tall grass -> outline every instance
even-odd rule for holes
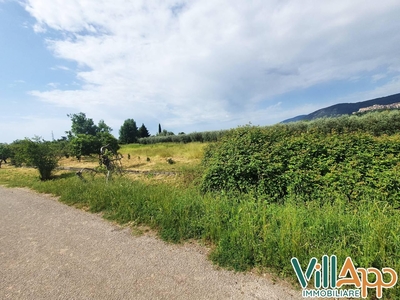
[[[121,179],[116,179],[105,186],[103,178],[91,179],[84,183],[73,175],[63,174],[53,181],[42,182],[33,174],[26,174],[24,179],[16,181],[18,173],[11,170],[0,173],[1,183],[16,186],[29,186],[40,192],[51,193],[60,196],[60,200],[71,205],[87,207],[91,212],[103,212],[105,218],[125,223],[145,224],[157,230],[162,238],[168,241],[179,242],[189,239],[197,239],[214,246],[210,256],[213,261],[223,266],[240,270],[255,268],[262,270],[273,270],[283,276],[295,277],[289,260],[296,256],[302,264],[307,264],[311,257],[321,258],[324,254],[337,255],[339,264],[344,262],[345,257],[350,256],[358,266],[379,268],[390,267],[400,270],[400,216],[398,211],[392,207],[382,198],[367,198],[352,204],[344,197],[339,194],[332,194],[327,201],[300,201],[294,197],[281,204],[271,203],[259,195],[245,194],[202,194],[195,188],[177,189],[167,184],[152,185]],[[400,289],[396,287],[385,291],[385,299],[397,299],[400,295]]]

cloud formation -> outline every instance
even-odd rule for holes
[[[55,105],[87,111],[95,106],[106,111],[128,110],[143,119],[164,120],[170,127],[181,128],[198,124],[226,122],[233,126],[253,121],[265,124],[280,121],[279,117],[287,117],[273,97],[298,90],[306,89],[326,82],[345,81],[367,76],[375,84],[382,78],[394,78],[388,82],[388,88],[380,87],[380,91],[393,90],[393,83],[400,72],[400,32],[399,27],[400,3],[396,0],[369,1],[353,0],[321,1],[267,0],[184,0],[117,0],[111,1],[89,0],[25,0],[25,8],[35,19],[34,30],[46,37],[48,47],[56,57],[76,62],[76,76],[82,85],[78,89],[63,90],[55,88],[39,91],[31,91],[31,95]],[[298,114],[311,112],[300,111],[304,105],[299,103]],[[292,110],[297,106],[292,100]]]

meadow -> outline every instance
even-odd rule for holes
[[[210,259],[221,266],[241,271],[271,272],[297,283],[290,259],[296,256],[305,270],[311,257],[320,259],[324,255],[337,255],[339,265],[350,256],[357,267],[391,268],[400,272],[400,217],[399,212],[400,175],[400,136],[392,126],[400,114],[385,112],[339,119],[264,127],[246,126],[229,131],[216,143],[167,143],[163,144],[125,145],[120,150],[123,155],[123,166],[129,169],[165,171],[172,171],[176,174],[166,176],[147,173],[136,175],[115,176],[107,185],[103,175],[84,174],[84,182],[72,172],[58,171],[51,181],[40,181],[36,170],[7,166],[0,169],[0,184],[11,186],[27,186],[39,192],[55,194],[62,202],[94,212],[102,212],[106,219],[134,226],[145,225],[157,231],[160,237],[171,242],[183,242],[193,239],[210,247]],[[81,163],[71,159],[63,159],[60,164],[95,165],[96,158],[84,158]],[[384,290],[384,299],[397,299],[400,295],[400,287]],[[375,293],[371,288],[369,298],[374,299]],[[172,158],[174,163],[167,163],[166,158]],[[374,124],[381,127],[380,131],[375,130]]]

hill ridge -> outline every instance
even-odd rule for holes
[[[400,93],[391,95],[377,98],[369,100],[352,103],[341,103],[326,107],[315,111],[309,114],[296,116],[297,117],[290,118],[283,121],[280,123],[286,123],[304,120],[311,120],[324,117],[332,117],[342,115],[350,115],[357,112],[361,109],[365,109],[372,106],[377,105],[382,105],[382,106],[395,104],[396,103],[400,103]]]

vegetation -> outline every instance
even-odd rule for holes
[[[297,122],[285,124],[280,124],[273,126],[276,130],[283,131],[288,131],[294,134],[311,132],[327,134],[330,133],[348,133],[360,131],[372,134],[376,136],[385,135],[391,135],[399,132],[400,126],[400,110],[389,110],[380,112],[378,111],[368,113],[361,115],[342,116],[334,118],[323,118],[305,122]]]
[[[141,138],[145,138],[150,136],[150,134],[148,130],[144,124],[142,123],[141,127],[138,130],[138,137]]]
[[[321,258],[325,254],[337,256],[340,265],[349,255],[357,266],[400,269],[400,229],[399,225],[400,167],[400,113],[396,111],[371,113],[360,116],[352,116],[263,127],[246,126],[220,133],[216,142],[183,144],[173,143],[139,145],[135,144],[124,145],[120,151],[131,156],[129,163],[136,167],[152,165],[158,158],[163,158],[163,168],[175,168],[181,175],[160,180],[131,180],[127,177],[116,178],[106,186],[103,179],[86,175],[86,180],[82,181],[73,174],[61,173],[52,181],[38,181],[29,170],[20,170],[7,167],[0,170],[0,183],[12,186],[29,186],[41,192],[51,193],[60,196],[61,201],[97,212],[102,211],[106,218],[123,223],[145,224],[157,230],[162,238],[174,242],[197,239],[211,246],[210,258],[222,266],[239,270],[257,269],[295,278],[290,259],[297,256],[304,270],[311,257]],[[397,299],[400,295],[400,286],[384,290],[384,299]],[[179,153],[186,153],[185,158],[194,157],[190,168],[182,168],[182,160],[176,158]],[[371,288],[369,295],[372,300],[375,296]],[[168,157],[176,163],[170,165],[167,161]],[[12,158],[18,162],[18,154]],[[175,137],[191,136],[183,134]]]
[[[119,139],[120,143],[125,144],[135,143],[137,141],[138,137],[138,129],[136,125],[136,122],[132,119],[128,119],[126,120],[125,120],[119,131]]]
[[[4,143],[0,143],[0,169],[3,162],[6,163],[7,163],[7,159],[10,158],[11,154],[11,150],[9,146],[10,145],[8,145]]]
[[[98,126],[96,126],[91,118],[87,118],[85,113],[80,112],[79,114],[70,114],[66,116],[70,117],[72,122],[71,131],[67,132],[69,136],[83,134],[94,136],[100,131]],[[107,129],[105,128],[111,129],[106,125],[105,125],[104,121],[100,121],[101,127],[103,129]]]
[[[137,127],[136,122],[132,119],[128,119],[126,120],[125,120],[119,131],[120,137],[119,135],[119,139],[120,143],[124,144],[128,144],[135,143],[141,138],[145,138],[150,137],[150,134],[148,130],[144,124],[142,124],[140,128]]]
[[[202,191],[230,191],[253,192],[266,198],[268,202],[275,202],[282,203],[294,197],[299,201],[308,201],[312,200],[331,201],[332,195],[336,194],[346,199],[350,202],[361,200],[367,195],[371,197],[383,197],[392,205],[399,206],[400,192],[400,135],[374,137],[368,133],[359,133],[327,134],[313,133],[293,135],[284,131],[279,131],[274,128],[243,127],[232,131],[218,144],[208,148],[203,162],[206,167],[202,183]]]
[[[160,134],[155,136],[151,136],[146,138],[142,138],[138,139],[138,143],[143,144],[148,144],[171,143],[180,143],[201,142],[215,142],[219,140],[227,131],[222,130],[220,131],[195,132],[187,134],[183,133],[183,132],[177,135],[172,134],[165,130]]]
[[[314,120],[319,118],[330,117],[337,117],[341,115],[350,115],[357,112],[362,108],[370,107],[374,105],[387,105],[400,102],[400,93],[393,95],[355,103],[343,103],[337,104],[324,108],[318,110],[307,115],[302,115],[283,121],[283,123],[291,122],[296,121]]]
[[[67,132],[69,141],[68,146],[63,148],[67,155],[66,156],[72,155],[80,160],[83,155],[98,154],[101,146],[108,145],[112,151],[117,152],[119,148],[118,141],[111,133],[112,128],[105,124],[104,120],[101,120],[96,127],[92,119],[87,118],[85,114],[81,112],[82,113],[68,115],[72,120],[71,130]]]
[[[39,170],[40,177],[41,180],[46,180],[51,179],[52,174],[56,167],[57,167],[59,158],[57,149],[53,143],[45,141],[38,137],[32,139],[26,139],[14,142],[11,147],[11,152],[12,164],[19,166],[25,165],[29,167],[33,167]]]

